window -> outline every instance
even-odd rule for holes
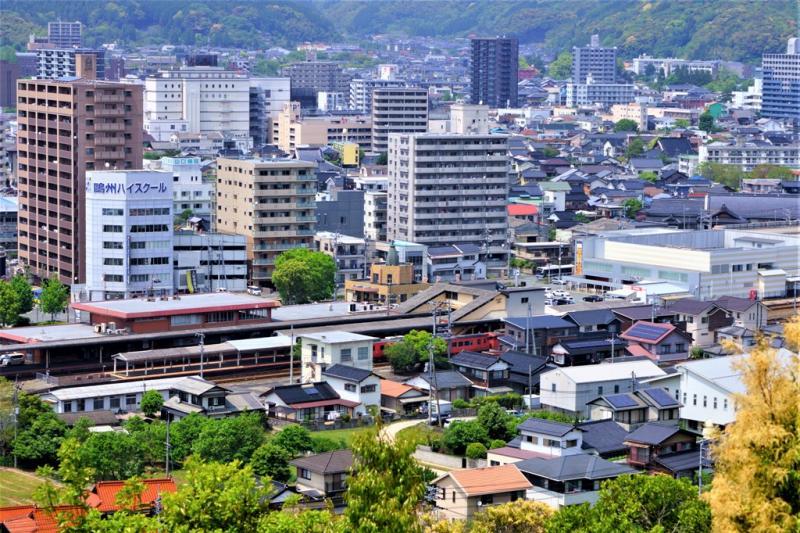
[[[308,469],[302,468],[298,468],[297,471],[297,475],[298,477],[303,479],[310,480],[311,478],[311,473]]]
[[[566,440],[566,448],[570,448],[575,447],[578,445],[578,440],[576,439]]]
[[[603,393],[603,388],[602,386],[598,386],[597,393],[598,395],[602,395]]]
[[[93,401],[93,410],[103,410],[104,408],[104,398],[95,398]]]
[[[372,393],[376,391],[376,386],[377,385],[374,384],[370,385],[366,385],[361,387],[361,393]]]
[[[346,383],[344,386],[345,390],[349,392],[356,392],[356,385],[350,383]]]
[[[724,398],[723,401],[723,409],[726,410],[728,409],[728,402],[727,398]]]
[[[742,264],[734,264],[736,265],[732,265],[732,271],[735,272],[740,272],[744,270],[744,265]]]
[[[202,315],[198,314],[190,314],[188,315],[175,315],[170,317],[170,321],[172,326],[177,326],[197,324],[201,324],[203,320]]]
[[[63,411],[67,413],[72,412],[72,402],[70,401],[63,403]]]
[[[703,407],[707,407],[707,396],[704,395],[703,398]]]
[[[165,232],[169,230],[169,226],[162,224],[150,224],[146,225],[131,225],[131,233],[142,233],[161,232]]]
[[[105,216],[122,216],[124,212],[123,209],[109,208],[103,208],[102,211],[102,215]]]
[[[529,302],[529,298],[528,297],[524,297],[522,298],[521,299],[521,303],[527,303]]]
[[[359,347],[357,353],[358,360],[362,360],[361,361],[370,359],[369,358],[369,348],[367,347]]]
[[[121,233],[122,231],[122,226],[120,225],[104,225],[103,228],[103,232],[108,233]]]
[[[697,404],[697,394],[693,394],[693,405],[696,406]]]
[[[557,384],[553,383],[551,385],[551,390],[552,392],[556,392],[556,385]]]
[[[130,395],[126,395],[125,400],[126,406],[130,407],[131,406],[135,406],[136,404],[136,395],[134,394],[128,394]]]
[[[677,343],[675,346],[675,351],[678,352],[682,352],[686,351],[686,345],[683,343]]]
[[[480,498],[480,503],[483,505],[492,505],[493,503],[493,495],[489,494],[490,495],[482,495]]]
[[[717,396],[713,397],[713,409],[717,409]]]
[[[120,398],[118,397],[111,397],[110,400],[110,409],[114,410],[115,409],[119,409],[120,407]]]
[[[341,349],[340,352],[340,358],[342,362],[348,362],[352,361],[351,349],[347,348],[345,349]]]
[[[122,282],[125,280],[124,279],[123,275],[119,274],[104,274],[103,277],[103,281],[106,282]]]
[[[103,264],[107,266],[122,266],[123,264],[123,259],[121,258],[104,258],[103,260]]]
[[[454,489],[452,492],[452,502],[455,503],[456,501],[456,493]]]
[[[617,384],[618,385],[614,385],[614,394],[619,393],[619,385]]]
[[[123,244],[122,242],[110,241],[104,241],[103,244],[103,248],[106,249],[123,249]]]

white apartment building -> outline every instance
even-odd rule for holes
[[[172,180],[169,173],[149,170],[127,170],[123,171],[88,171],[86,175],[85,209],[86,289],[89,299],[94,301],[150,294],[171,294],[173,290],[173,252],[172,248],[173,230],[173,211]]]
[[[200,217],[212,222],[212,203],[214,199],[214,186],[212,182],[203,180],[200,157],[162,157],[160,161],[160,169],[172,174],[172,186],[174,198],[173,212],[177,215],[186,210],[191,210],[194,216]]]
[[[388,79],[367,79],[357,78],[350,81],[349,103],[349,107],[354,110],[367,114],[371,113],[372,107],[372,99],[373,91],[377,88],[386,88],[401,87],[405,86],[404,80]]]
[[[328,331],[320,333],[310,333],[299,335],[298,340],[301,344],[301,370],[302,381],[306,383],[320,381],[325,370],[335,365],[343,365],[371,371],[373,367],[373,344],[377,339],[372,337],[343,331]]]
[[[247,288],[247,238],[243,235],[215,233],[197,233],[186,231],[179,231],[174,234],[173,251],[174,265],[173,269],[175,290],[182,292],[215,292],[219,289],[224,289],[230,292],[244,292]]]
[[[253,139],[254,147],[271,142],[272,121],[291,99],[290,92],[290,79],[285,77],[273,77],[269,78],[250,78],[250,134]]]
[[[451,133],[464,134],[489,134],[488,117],[489,105],[456,103],[451,105],[450,110],[450,124],[449,128]]]
[[[740,167],[742,171],[749,172],[757,165],[764,164],[783,166],[791,168],[800,168],[800,145],[797,141],[785,144],[774,144],[767,140],[752,140],[738,139],[731,142],[725,142],[719,141],[700,145],[698,153],[700,164],[707,162],[735,165]]]
[[[387,227],[388,239],[412,242],[430,246],[461,244],[488,244],[490,248],[500,247],[505,243],[508,224],[506,210],[509,164],[507,153],[507,137],[502,135],[420,134],[393,134],[389,136],[388,155],[388,173],[389,177]]]
[[[342,111],[348,109],[349,100],[344,93],[340,92],[320,91],[317,94],[317,109],[325,112]]]
[[[585,83],[568,83],[566,89],[566,106],[573,107],[596,104],[600,104],[607,107],[617,104],[626,104],[635,101],[636,93],[635,86],[631,84],[605,83],[594,82],[590,76]]]
[[[346,280],[363,279],[366,274],[366,243],[363,238],[340,234],[327,231],[316,232],[314,239],[317,250],[333,258],[337,268],[335,276],[336,285],[343,285]]]
[[[251,147],[250,128],[250,80],[234,71],[226,70],[220,67],[184,67],[179,69],[164,71],[145,80],[144,103],[144,129],[158,141],[168,141],[173,133],[201,133],[220,132],[227,137],[235,140],[242,148]]]
[[[734,108],[757,111],[761,110],[763,90],[763,78],[755,78],[753,84],[743,91],[734,91],[730,94],[732,98],[731,105]]]
[[[409,87],[374,89],[373,94],[372,117],[372,151],[378,153],[385,153],[388,149],[388,141],[390,133],[407,133],[426,132],[428,128],[428,94],[426,89]]]
[[[388,191],[365,191],[364,196],[364,235],[366,239],[374,242],[387,240],[387,215],[388,195]]]
[[[661,229],[651,230],[628,230],[608,232],[601,236],[583,238],[578,245],[580,249],[581,275],[614,288],[643,281],[661,281],[673,284],[702,300],[726,296],[770,298],[786,295],[786,280],[800,273],[800,258],[797,252],[800,240],[797,235],[728,229],[692,231]]]

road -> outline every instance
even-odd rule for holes
[[[404,429],[420,424],[424,424],[426,420],[415,419],[411,420],[405,420],[392,423],[382,428],[380,436],[390,442],[394,442],[395,439],[398,432]]]

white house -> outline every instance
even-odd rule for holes
[[[323,379],[334,388],[342,399],[359,403],[354,409],[354,413],[367,414],[369,406],[381,407],[381,380],[379,376],[370,371],[341,364],[336,364],[329,367],[322,372]]]
[[[558,457],[582,453],[582,430],[570,424],[535,418],[531,418],[521,423],[518,427],[521,439],[520,446],[521,450],[539,454],[543,457]]]
[[[560,368],[541,374],[540,381],[541,405],[547,409],[586,417],[590,416],[587,403],[605,394],[614,394],[633,391],[638,380],[666,375],[664,371],[651,361],[647,360],[621,362]]]
[[[373,367],[373,344],[376,338],[343,331],[327,331],[319,333],[308,333],[297,336],[302,346],[301,351],[302,378],[303,382],[321,381],[324,370],[334,365],[340,364],[371,371]],[[380,404],[379,400],[376,405]]]

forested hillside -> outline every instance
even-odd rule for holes
[[[781,51],[787,38],[797,33],[797,4],[795,0],[613,0],[572,0],[568,2],[549,0],[462,1],[458,0],[122,0],[103,2],[91,0],[4,0],[1,4],[0,33],[3,43],[22,48],[30,32],[44,33],[48,19],[80,20],[87,24],[87,45],[116,41],[129,44],[196,44],[251,48],[335,39],[351,41],[373,34],[393,33],[414,36],[454,36],[515,34],[524,42],[541,42],[553,53],[587,41],[590,34],[599,33],[604,44],[618,46],[625,58],[644,53],[659,56],[726,59],[757,63],[763,51]]]

